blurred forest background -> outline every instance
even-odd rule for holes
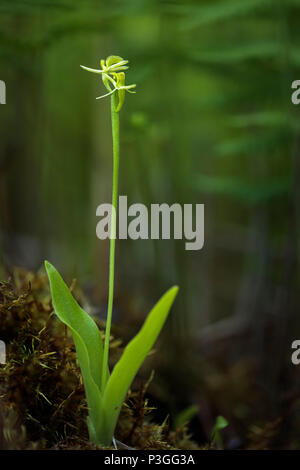
[[[222,413],[230,422],[226,437],[226,446],[235,448],[246,442],[255,449],[272,440],[272,446],[295,448],[300,447],[299,368],[291,364],[291,342],[300,337],[299,302],[299,207],[300,139],[299,110],[291,101],[291,82],[300,78],[300,0],[132,0],[128,1],[78,0],[0,0],[0,79],[7,83],[7,104],[0,107],[0,166],[1,268],[3,272],[16,265],[37,271],[45,258],[54,263],[68,281],[75,276],[85,291],[91,310],[105,318],[108,281],[108,244],[96,238],[96,206],[110,201],[112,160],[109,100],[94,100],[105,91],[99,76],[84,72],[78,65],[98,68],[100,59],[114,53],[131,61],[126,82],[137,84],[137,95],[127,95],[121,114],[120,194],[128,195],[128,203],[205,203],[205,245],[202,251],[184,251],[184,241],[117,241],[116,296],[114,320],[127,340],[136,331],[147,311],[166,288],[176,282],[180,287],[180,293],[165,332],[166,340],[153,357],[153,367],[159,371],[153,385],[153,400],[163,404],[173,420],[181,409],[194,410],[192,429],[198,441],[207,438],[217,415]]]

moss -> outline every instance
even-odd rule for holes
[[[89,442],[86,423],[87,408],[81,376],[72,339],[69,332],[53,313],[47,279],[43,272],[35,274],[19,269],[14,271],[9,282],[0,283],[0,310],[1,338],[7,345],[7,363],[0,368],[0,449],[100,449]],[[152,408],[146,397],[147,389],[151,379],[139,389],[129,392],[127,399],[122,408],[116,432],[116,439],[135,449],[191,449],[198,447],[191,439],[186,426],[171,431],[167,419],[160,425],[151,421]],[[119,338],[111,341],[112,357],[118,357],[121,352]],[[84,302],[80,289],[73,284],[74,294],[79,302]],[[99,324],[100,330],[103,325]]]

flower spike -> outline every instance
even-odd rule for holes
[[[125,91],[132,93],[136,93],[132,89],[136,87],[136,84],[129,85],[125,85],[125,75],[124,71],[128,69],[128,60],[124,60],[122,57],[118,56],[111,55],[106,58],[106,60],[102,59],[100,62],[101,69],[94,69],[81,65],[81,68],[87,71],[98,74],[102,74],[102,79],[105,86],[108,91],[109,92],[95,99],[100,99],[111,95],[117,91],[119,101],[115,112],[119,112],[124,102],[125,98]]]

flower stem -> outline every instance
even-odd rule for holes
[[[117,95],[115,92],[111,97],[111,115],[112,129],[113,151],[113,174],[112,197],[111,231],[110,238],[109,270],[109,284],[108,303],[106,325],[104,346],[102,370],[102,388],[104,388],[108,379],[107,372],[108,374],[108,363],[109,345],[111,325],[113,305],[114,287],[115,250],[116,232],[116,220],[118,197],[118,184],[119,162],[119,114],[116,110],[117,106]]]

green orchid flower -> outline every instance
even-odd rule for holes
[[[137,84],[125,85],[125,75],[124,70],[128,70],[128,60],[124,60],[122,57],[118,56],[110,55],[106,60],[102,59],[100,62],[101,69],[94,69],[81,65],[84,70],[94,73],[102,75],[102,79],[105,86],[108,91],[109,92],[95,99],[101,99],[118,92],[118,104],[116,108],[116,112],[119,112],[124,102],[125,98],[125,91],[132,93],[136,93],[132,89],[136,87]]]

